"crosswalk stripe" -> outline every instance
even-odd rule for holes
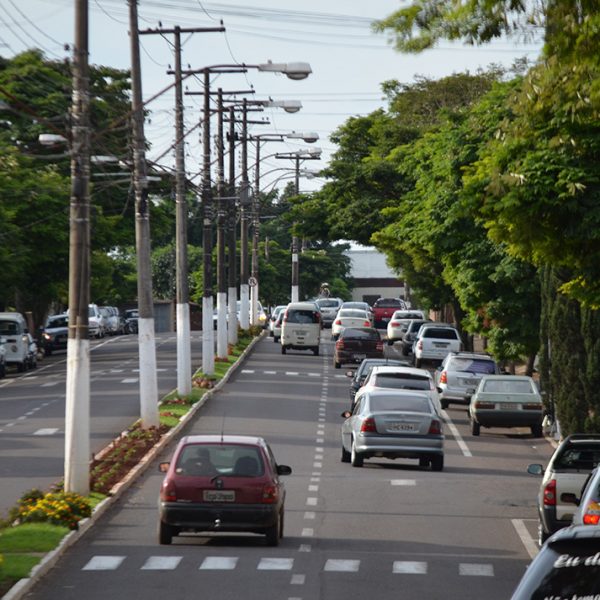
[[[231,570],[235,569],[238,561],[238,557],[228,557],[210,556],[205,558],[199,568],[199,569],[204,570]]]
[[[427,562],[409,561],[394,561],[393,566],[393,573],[400,574],[427,574]]]
[[[324,571],[335,572],[357,572],[359,568],[360,564],[360,560],[329,559],[325,562]]]
[[[41,385],[40,387],[51,387],[57,385],[58,385],[59,382],[58,381],[54,381],[52,382],[48,382]]]
[[[126,378],[121,381],[121,383],[137,383],[139,380],[139,378]]]
[[[90,560],[83,568],[82,570],[114,570],[118,568],[125,559],[125,556],[93,556]]]
[[[249,369],[243,369],[242,368],[241,373],[250,374],[256,373],[255,372],[255,370]]]
[[[150,556],[141,568],[143,570],[174,570],[178,566],[182,559],[182,557],[178,556]]]
[[[416,486],[416,480],[408,479],[398,479],[396,480],[391,480],[391,485],[394,486]]]
[[[489,564],[463,563],[459,563],[459,575],[468,576],[493,576],[494,574],[493,565]]]
[[[259,563],[257,569],[260,570],[292,570],[294,560],[291,558],[262,558]]]
[[[57,428],[42,428],[37,430],[32,434],[35,435],[41,436],[46,435],[52,435],[60,430]]]

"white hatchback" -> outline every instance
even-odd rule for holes
[[[417,368],[421,367],[424,361],[442,361],[449,352],[459,352],[462,348],[462,341],[459,333],[457,329],[451,325],[431,322],[422,325],[416,337],[413,347],[414,363]]]

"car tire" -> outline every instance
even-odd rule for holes
[[[449,402],[446,400],[441,400],[441,408],[443,409],[447,409],[449,405]]]
[[[539,438],[543,437],[543,429],[542,424],[531,425],[531,432],[534,438]]]
[[[172,541],[172,538],[174,534],[174,530],[173,527],[160,521],[159,522],[159,530],[158,532],[159,544],[164,545],[170,545]]]
[[[351,461],[351,453],[346,450],[342,443],[341,462],[348,463],[352,462]]]
[[[339,369],[341,368],[341,363],[338,362],[334,360],[334,368]]]
[[[473,419],[471,419],[471,432],[473,436],[479,436],[480,434],[480,424],[476,421]]]
[[[420,457],[419,460],[419,467],[428,467],[430,463],[430,459],[426,457]]]
[[[422,364],[422,360],[418,358],[416,358],[415,357],[414,362],[416,368],[421,368]]]
[[[431,458],[431,465],[432,471],[442,471],[444,467],[444,456],[442,455],[436,455]]]
[[[409,354],[409,350],[403,347],[401,351],[402,356],[408,356]]]
[[[25,371],[26,369],[26,363],[24,362],[19,362],[21,363],[17,363],[17,372],[19,372],[20,373]]]
[[[281,354],[285,355],[287,350],[286,347],[282,345],[281,348]]]
[[[1,364],[3,365],[0,365],[0,379],[4,378],[6,375],[6,368],[5,364]]]
[[[319,356],[319,347],[315,347],[313,350],[313,352],[315,356]]]
[[[538,522],[538,545],[541,547],[547,540],[550,536],[550,534],[545,531],[541,522],[542,521]]]
[[[389,346],[393,346],[394,342],[394,340],[388,339],[387,341],[387,345]]]
[[[363,465],[363,459],[362,455],[358,454],[356,451],[354,440],[352,441],[351,450],[351,454],[350,461],[353,467],[362,467]]]
[[[281,511],[274,525],[266,529],[265,536],[266,534],[266,541],[267,545],[273,547],[278,546],[280,539],[282,535],[282,526],[283,514]]]

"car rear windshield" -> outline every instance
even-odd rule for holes
[[[496,366],[494,361],[482,359],[460,358],[454,358],[448,366],[447,370],[452,371],[467,372],[471,373],[494,374],[496,371]]]
[[[338,313],[339,318],[359,318],[366,319],[367,317],[365,311],[357,309],[343,309]]]
[[[288,309],[285,319],[286,322],[291,323],[301,324],[318,323],[319,321],[318,312],[308,309],[305,310],[301,309]]]
[[[429,413],[431,411],[429,402],[426,398],[420,397],[400,397],[400,398],[392,396],[377,396],[370,399],[370,409],[373,411],[401,411],[425,413]]]
[[[318,300],[317,303],[321,308],[334,308],[339,306],[339,305],[338,301],[334,300]]]
[[[380,336],[377,330],[371,329],[363,329],[347,328],[341,333],[341,337],[346,338],[364,339],[371,340],[381,340]]]
[[[458,333],[456,330],[448,328],[428,328],[424,330],[422,337],[426,338],[447,339],[455,340],[459,339]]]
[[[9,335],[18,333],[19,328],[17,323],[13,321],[0,321],[0,335]]]
[[[430,390],[430,383],[429,378],[423,377],[413,377],[403,374],[379,374],[375,376],[374,386],[375,385],[379,387],[401,389]]]
[[[57,318],[53,318],[48,320],[46,327],[49,328],[53,328],[68,327],[68,318],[66,317],[59,317]]]
[[[600,445],[592,446],[583,446],[578,444],[577,446],[565,448],[564,452],[557,456],[554,462],[554,469],[568,469],[590,471],[597,466],[600,461]]]
[[[535,390],[533,389],[531,384],[529,381],[517,380],[492,380],[484,382],[483,392],[516,394],[533,394]]]
[[[401,300],[393,299],[380,299],[375,302],[373,306],[379,308],[388,308],[399,307],[404,308],[404,304]]]
[[[183,447],[177,459],[176,470],[178,474],[187,475],[208,476],[212,474],[236,476],[262,476],[264,472],[264,466],[260,450],[256,447],[243,445],[221,444],[190,444]]]

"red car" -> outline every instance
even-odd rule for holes
[[[335,344],[334,349],[333,363],[335,368],[340,368],[342,364],[351,363],[360,363],[367,358],[384,358],[383,342],[377,329],[369,327],[359,328],[346,327],[340,334]]]
[[[283,535],[285,488],[278,476],[291,474],[291,467],[277,464],[270,448],[263,438],[235,435],[191,435],[181,439],[170,462],[160,463],[159,470],[166,473],[160,492],[159,505],[159,544],[170,544],[173,537],[185,532],[248,532],[266,535],[267,545],[276,546]]]

